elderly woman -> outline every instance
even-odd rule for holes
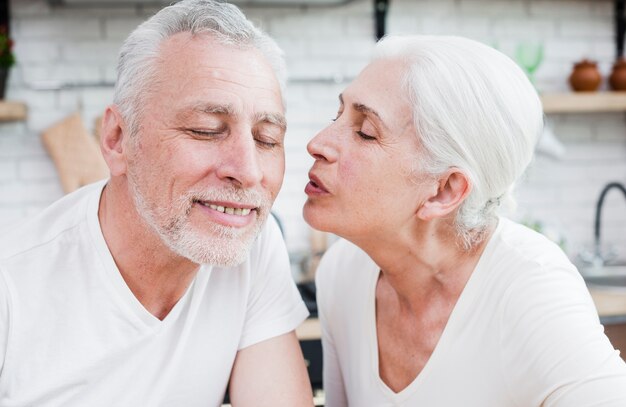
[[[591,298],[579,273],[557,246],[539,234],[495,214],[531,160],[535,144],[542,129],[542,107],[537,94],[521,70],[508,57],[482,44],[458,37],[389,37],[378,44],[375,58],[340,96],[337,119],[308,143],[308,151],[315,159],[306,188],[305,220],[315,228],[343,237],[324,255],[316,275],[324,354],[324,382],[328,407],[351,406],[501,407],[506,406],[626,406],[626,366],[604,334]]]

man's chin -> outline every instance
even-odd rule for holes
[[[213,266],[226,267],[233,267],[238,266],[245,262],[248,259],[250,251],[250,246],[246,247],[242,247],[234,250],[206,250],[193,253],[188,252],[186,253],[179,253],[196,264],[205,264]]]
[[[206,264],[214,266],[231,267],[237,266],[243,263],[248,259],[251,247],[258,234],[256,230],[228,230],[220,228],[221,230],[217,233],[210,233],[209,235],[201,234],[196,231],[181,234],[169,245],[171,249],[181,256],[197,264]]]

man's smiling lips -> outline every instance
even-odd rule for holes
[[[256,217],[258,207],[251,205],[237,203],[227,202],[206,201],[200,200],[194,200],[194,203],[208,215],[211,220],[224,226],[239,227],[243,227],[248,225],[253,222]]]

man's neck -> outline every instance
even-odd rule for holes
[[[199,269],[198,265],[172,252],[140,217],[125,186],[122,182],[111,179],[103,190],[100,202],[98,216],[103,236],[121,275],[131,291],[149,313],[163,320],[183,295],[193,280]]]

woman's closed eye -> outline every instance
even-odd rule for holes
[[[367,134],[360,130],[356,131],[356,133],[359,137],[360,137],[365,140],[376,140],[376,137],[371,136]]]
[[[366,141],[378,140],[379,133],[376,128],[371,122],[369,118],[365,117],[359,126],[360,128],[356,130],[356,134],[362,139]]]
[[[337,113],[335,118],[333,118],[330,120],[334,122],[337,121],[339,119],[342,113],[342,109],[340,109]]]

